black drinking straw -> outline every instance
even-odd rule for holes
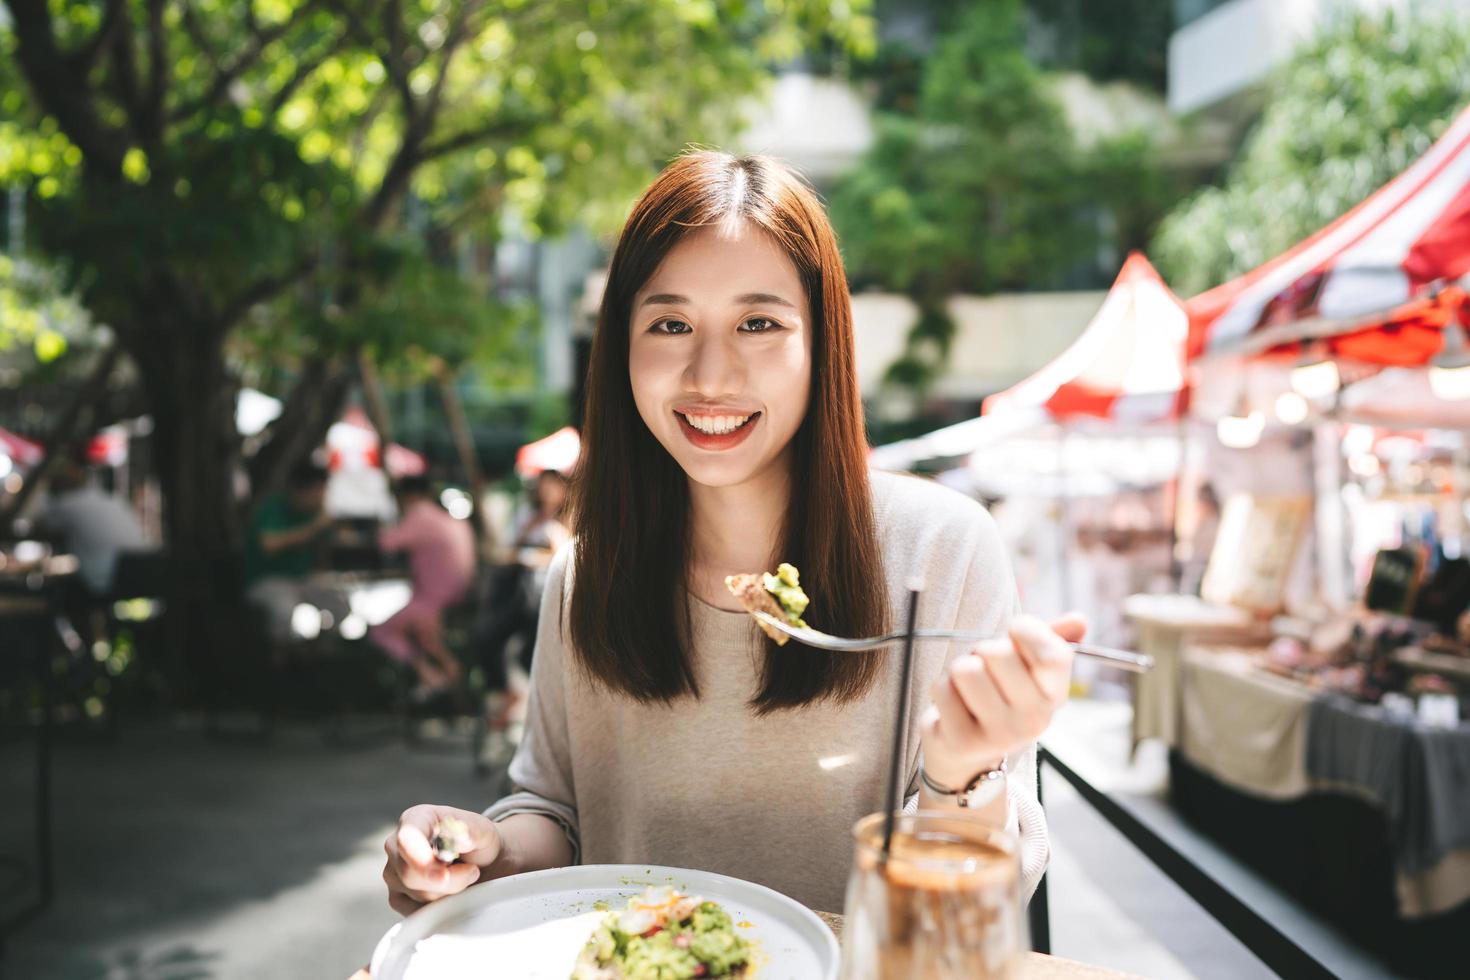
[[[911,682],[913,662],[913,651],[919,593],[919,589],[911,586],[909,592],[909,602],[901,678],[898,690],[887,797],[887,804],[885,809],[882,860],[886,862],[890,853],[897,812],[901,804],[904,786],[901,781],[903,772],[902,759],[904,741],[909,727],[909,689]]]

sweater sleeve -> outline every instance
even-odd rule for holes
[[[496,822],[518,813],[538,813],[560,824],[572,847],[574,864],[580,862],[580,836],[568,732],[565,695],[569,661],[564,643],[563,600],[570,546],[561,550],[549,565],[546,585],[541,602],[532,667],[527,717],[523,738],[508,768],[513,792],[484,811],[485,815]]]
[[[968,555],[954,556],[965,569],[964,580],[961,586],[955,627],[982,631],[989,635],[1002,635],[1020,609],[1017,587],[1001,535],[989,513],[981,509],[969,509],[968,528],[952,528],[946,536],[953,542],[964,541]],[[1050,856],[1048,829],[1037,791],[1036,748],[1034,744],[1009,754],[1007,783],[1008,801],[1007,829],[1019,837],[1023,898],[1029,901],[1046,869]],[[966,652],[962,645],[951,645],[944,664]],[[917,809],[917,773],[907,803]],[[920,693],[927,705],[927,689]],[[932,550],[943,549],[937,541]]]

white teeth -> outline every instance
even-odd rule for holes
[[[685,417],[691,426],[704,433],[713,435],[726,434],[740,428],[749,420],[752,416],[700,416],[686,415]]]

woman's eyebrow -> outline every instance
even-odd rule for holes
[[[744,294],[736,298],[736,302],[742,304],[755,304],[778,305],[794,309],[798,309],[795,304],[776,294],[759,292]]]
[[[642,306],[653,305],[674,305],[687,304],[691,301],[686,297],[681,295],[668,293],[651,294],[638,305]]]
[[[735,297],[735,302],[742,305],[763,304],[783,306],[794,310],[798,308],[795,304],[777,294],[760,292],[752,292]],[[669,293],[658,293],[649,295],[641,301],[640,306],[657,305],[689,305],[692,301],[686,296]]]

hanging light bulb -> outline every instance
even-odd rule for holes
[[[1369,454],[1373,452],[1377,439],[1375,429],[1371,426],[1356,424],[1349,424],[1343,434],[1341,440],[1342,449],[1343,453],[1349,456]]]
[[[1298,425],[1305,421],[1310,413],[1310,406],[1306,398],[1302,395],[1294,391],[1280,393],[1275,402],[1275,415],[1284,424],[1290,426]]]
[[[1258,443],[1264,428],[1264,413],[1250,408],[1248,399],[1243,392],[1234,413],[1219,419],[1217,423],[1217,436],[1222,445],[1235,449],[1250,449]]]
[[[1308,351],[1291,371],[1290,380],[1291,386],[1296,393],[1307,399],[1325,398],[1336,392],[1340,386],[1340,374],[1336,362],[1328,356],[1325,348],[1320,346]]]
[[[1470,399],[1470,350],[1467,345],[1464,328],[1456,321],[1452,320],[1444,330],[1443,350],[1433,359],[1429,372],[1430,389],[1437,398],[1450,401]]]

